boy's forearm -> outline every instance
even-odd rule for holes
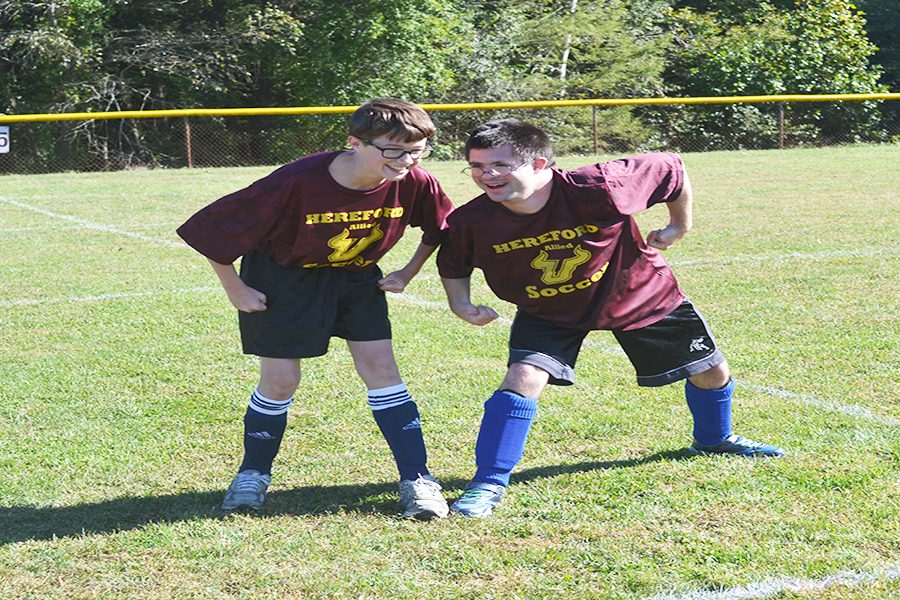
[[[437,248],[437,246],[431,246],[420,242],[415,252],[407,264],[402,270],[408,275],[410,279],[419,273],[422,268]]]
[[[441,277],[441,280],[447,296],[448,303],[451,307],[462,305],[471,304],[470,277],[449,279]]]
[[[442,283],[445,289],[450,309],[458,317],[474,325],[483,326],[498,318],[498,313],[493,309],[484,305],[476,306],[471,303],[471,277],[450,279],[442,277]]]
[[[670,221],[670,225],[679,229],[684,233],[688,232],[692,227],[692,187],[686,171],[683,176],[683,184],[682,189],[678,197],[674,200],[666,204],[668,208]]]
[[[223,264],[207,259],[223,287],[226,291],[230,291],[239,289],[245,285],[237,273],[233,264]]]

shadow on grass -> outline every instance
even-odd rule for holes
[[[221,490],[209,492],[186,492],[172,495],[144,497],[126,497],[103,502],[65,507],[37,507],[17,506],[0,509],[0,544],[126,531],[155,523],[167,523],[212,518],[225,518],[226,514],[218,508],[225,491]],[[302,487],[286,490],[273,489],[269,492],[264,508],[256,514],[260,517],[320,515],[351,512],[366,514],[398,515],[396,495],[397,483],[381,483]],[[584,462],[573,464],[541,467],[517,471],[513,477],[513,485],[569,473],[625,468],[655,462],[688,458],[692,455],[687,449],[657,453],[630,460]],[[460,479],[441,480],[448,499],[455,498],[469,481]]]

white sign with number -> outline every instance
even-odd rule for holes
[[[0,126],[0,153],[8,153],[10,149],[10,143],[9,126]]]

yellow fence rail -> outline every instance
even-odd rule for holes
[[[886,100],[900,100],[900,92],[863,94],[819,94],[666,98],[624,98],[618,99],[600,98],[596,99],[496,102],[445,104],[419,104],[423,109],[431,111],[552,108],[556,107],[670,105],[727,104],[794,102],[820,102]],[[319,107],[226,108],[210,109],[179,109],[128,111],[0,115],[0,123],[13,123],[118,119],[162,118],[171,117],[268,116],[315,114],[338,114],[351,113],[359,106],[325,106]]]

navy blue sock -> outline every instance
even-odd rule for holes
[[[537,410],[537,399],[524,397],[508,390],[494,392],[484,406],[484,413],[475,449],[477,470],[473,480],[482,482],[508,486],[511,472],[522,456],[529,431]]]
[[[709,390],[696,387],[687,380],[685,386],[685,396],[694,421],[693,436],[698,443],[705,446],[710,446],[718,444],[732,434],[731,406],[735,385],[734,380],[730,380],[728,384],[722,388]]]
[[[294,398],[281,401],[269,399],[263,396],[256,390],[251,397],[249,405],[244,417],[244,457],[238,472],[254,469],[263,474],[270,474],[274,459],[278,452],[287,425],[287,411]]]
[[[420,475],[425,476],[430,474],[427,468],[427,455],[417,406],[410,396],[405,385],[401,383],[397,385],[368,391],[368,405],[373,411],[373,416],[393,454],[401,480],[415,480]]]

